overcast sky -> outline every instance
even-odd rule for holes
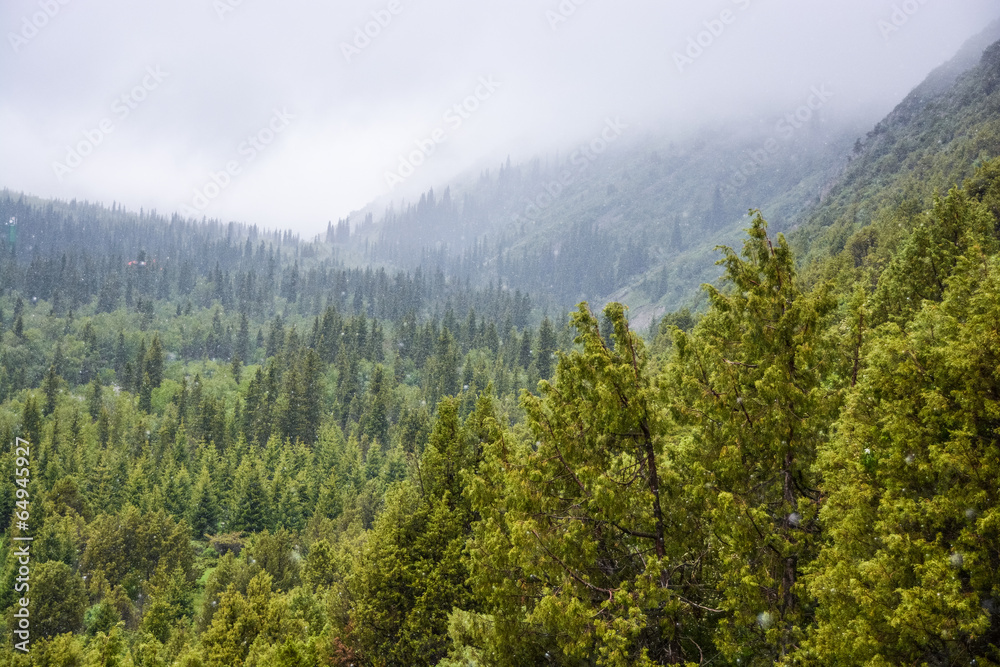
[[[3,0],[0,10],[0,186],[44,197],[110,202],[294,229],[308,236],[378,197],[401,195],[444,183],[469,168],[498,163],[509,154],[515,162],[598,135],[608,118],[671,135],[702,124],[793,111],[820,85],[833,93],[823,112],[836,117],[879,117],[1000,12],[996,0],[371,0],[274,0]]]

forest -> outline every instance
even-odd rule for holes
[[[742,249],[723,249],[723,284],[708,288],[709,308],[666,316],[652,340],[631,331],[626,308],[612,302],[599,314],[582,304],[565,325],[546,316],[535,325],[527,297],[404,274],[353,273],[285,238],[235,244],[217,237],[229,267],[200,265],[192,250],[166,244],[145,254],[99,256],[91,247],[18,263],[23,235],[3,247],[3,470],[0,507],[6,526],[1,593],[9,665],[120,665],[813,664],[999,664],[995,602],[1000,580],[1000,514],[997,506],[1000,322],[1000,162],[986,162],[969,181],[917,210],[903,209],[857,232],[841,251],[801,272],[787,241],[753,213]],[[16,622],[14,535],[31,534],[31,654],[11,650]],[[15,437],[30,443],[28,484],[15,482]],[[43,227],[56,219],[25,206],[19,216]],[[14,525],[28,506],[27,531]]]
[[[965,94],[908,100],[866,138],[830,194],[785,238],[756,208],[743,218],[741,243],[716,248],[721,279],[702,287],[699,307],[666,313],[650,327],[633,327],[628,306],[615,300],[558,310],[565,293],[540,290],[544,280],[571,281],[604,233],[581,222],[567,273],[531,277],[532,293],[497,275],[478,280],[440,266],[356,265],[345,246],[353,231],[342,221],[311,242],[288,232],[77,202],[42,201],[4,191],[0,205],[0,345],[0,666],[245,667],[540,665],[788,665],[1000,665],[1000,131],[999,43],[955,89]],[[597,282],[653,261],[636,241]],[[420,215],[446,215],[454,204],[424,198]]]

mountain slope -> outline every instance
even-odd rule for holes
[[[600,139],[583,143],[565,155],[500,167],[441,190],[424,193],[419,202],[383,212],[372,205],[341,224],[354,228],[350,236],[329,234],[357,260],[406,267],[431,267],[474,284],[499,284],[532,292],[540,302],[566,307],[584,299],[598,304],[612,299],[628,302],[635,324],[643,326],[661,313],[697,303],[700,285],[718,278],[716,245],[737,245],[750,207],[760,208],[775,231],[793,231],[798,250],[814,257],[837,251],[879,208],[896,206],[908,199],[926,200],[928,195],[970,175],[980,161],[998,154],[998,109],[992,95],[996,87],[996,47],[986,48],[1000,37],[1000,21],[969,41],[952,60],[936,69],[861,141],[855,128],[827,122],[821,109],[794,127],[779,117],[739,127],[713,128],[671,141],[659,136],[630,136],[627,124],[604,151]],[[821,101],[835,93],[819,87]],[[610,119],[607,128],[624,124]]]
[[[789,226],[839,169],[838,156],[844,154],[855,136],[853,129],[829,127],[819,112],[811,122],[790,133],[779,133],[775,119],[737,128],[713,128],[675,142],[652,136],[630,137],[626,133],[599,155],[601,140],[585,143],[564,155],[517,165],[508,164],[441,191],[425,193],[416,204],[379,213],[370,207],[354,216],[349,240],[332,228],[328,239],[340,242],[358,259],[407,267],[437,268],[474,284],[500,284],[528,291],[565,308],[581,301],[626,300],[641,319],[692,302],[700,283],[713,281],[719,274],[714,246],[738,242],[749,206],[760,206],[779,228]]]
[[[850,162],[832,187],[824,201],[811,212],[806,222],[794,235],[797,250],[808,259],[825,257],[844,249],[853,234],[881,216],[904,207],[919,209],[925,207],[933,192],[942,192],[970,177],[983,162],[1000,154],[1000,41],[1000,24],[999,20],[970,41],[954,59],[936,70],[856,145]]]

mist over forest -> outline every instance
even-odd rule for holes
[[[1000,56],[1000,15],[990,0],[845,2],[835,5],[723,0],[707,3],[512,1],[500,6],[380,0],[344,6],[221,0],[153,6],[116,1],[16,0],[0,8],[7,45],[0,73],[0,528],[0,667],[163,667],[791,665],[1000,665]]]

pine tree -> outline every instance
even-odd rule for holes
[[[449,645],[447,634],[448,615],[453,607],[474,608],[475,603],[467,583],[468,572],[462,558],[472,516],[468,500],[463,496],[464,474],[475,470],[479,452],[474,425],[494,418],[491,400],[484,398],[467,428],[458,420],[458,400],[447,399],[438,406],[438,416],[416,480],[394,487],[386,497],[386,508],[377,520],[367,547],[361,557],[359,577],[353,583],[352,592],[356,602],[352,618],[357,629],[355,638],[367,654],[377,656],[388,664],[432,665],[445,656]]]
[[[237,471],[229,514],[232,518],[229,526],[230,530],[252,533],[261,531],[268,527],[271,521],[271,502],[264,482],[258,466],[244,460]]]
[[[250,346],[249,321],[246,314],[241,312],[239,329],[235,343],[234,354],[242,360],[246,360],[250,358]]]
[[[148,413],[152,411],[152,394],[153,384],[148,373],[144,373],[138,389],[139,400],[138,405],[139,409]]]
[[[92,420],[98,419],[102,405],[102,386],[96,377],[90,383],[88,403],[88,412]]]
[[[123,330],[120,331],[118,337],[114,354],[114,367],[117,380],[120,385],[127,386],[128,382],[126,378],[126,364],[129,362],[127,349]]]
[[[383,448],[388,446],[389,420],[389,393],[388,380],[383,366],[377,365],[374,370],[370,383],[363,400],[362,412],[359,421],[360,433]]]
[[[142,388],[145,373],[147,349],[145,340],[142,340],[134,363],[131,364],[132,373],[127,382],[126,388],[135,394],[139,394]]]
[[[21,427],[24,439],[35,445],[40,447],[42,443],[42,425],[43,427],[42,415],[38,408],[36,400],[34,396],[29,396],[25,402],[21,418]]]
[[[317,352],[310,347],[301,362],[302,367],[300,375],[299,402],[297,409],[300,413],[299,423],[300,427],[298,434],[300,441],[307,443],[314,443],[317,439],[320,426],[324,388],[322,373],[323,365]]]
[[[230,366],[230,371],[234,381],[238,385],[240,384],[242,377],[243,358],[237,353],[233,355],[233,357]]]
[[[539,376],[543,379],[548,379],[551,377],[554,364],[554,358],[557,347],[557,341],[554,329],[551,322],[547,316],[543,320],[539,329],[538,346],[537,354],[535,360]]]
[[[241,429],[248,442],[255,444],[260,447],[264,446],[271,435],[270,426],[271,422],[270,417],[271,412],[267,394],[266,380],[263,369],[258,367],[247,388],[245,400],[245,408],[243,414],[243,423]]]

